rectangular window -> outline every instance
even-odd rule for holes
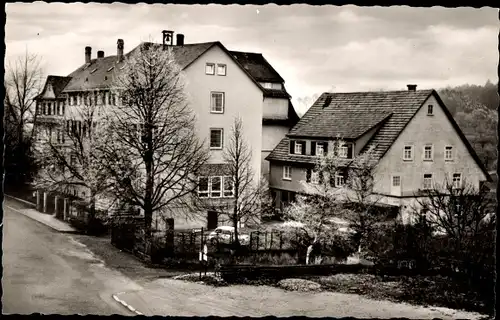
[[[211,184],[210,197],[215,198],[220,198],[222,194],[222,177],[211,177],[210,179],[211,181],[210,186]]]
[[[311,182],[315,184],[318,184],[319,182],[319,175],[318,171],[314,170],[312,170],[311,173]]]
[[[426,190],[432,189],[432,174],[424,174],[423,185],[423,189]]]
[[[427,111],[427,115],[433,115],[433,105],[429,104],[431,105],[428,105]]]
[[[451,146],[446,146],[445,149],[445,159],[446,161],[450,161],[453,160],[453,147]]]
[[[212,92],[211,95],[211,112],[214,113],[223,113],[224,111],[224,93],[222,92]]]
[[[205,73],[208,75],[214,75],[215,73],[215,64],[211,63],[207,63],[205,69]]]
[[[224,197],[233,197],[234,195],[234,184],[233,177],[229,176],[225,176],[224,178],[223,176],[223,187]]]
[[[405,145],[404,148],[403,160],[413,160],[413,146],[409,145]]]
[[[226,65],[224,64],[218,64],[217,67],[217,75],[224,76],[226,75]]]
[[[340,187],[344,186],[345,180],[343,175],[337,174],[335,176],[335,185],[336,187]]]
[[[36,103],[35,108],[35,114],[38,115],[39,113],[39,105],[40,104]]]
[[[297,142],[295,143],[294,154],[302,154],[302,147],[303,147],[302,143],[297,143]]]
[[[461,188],[461,173],[454,173],[453,176],[453,188],[457,189],[460,188]]]
[[[395,187],[400,187],[401,185],[401,177],[399,176],[393,176],[392,179],[392,186]]]
[[[283,179],[286,180],[291,180],[291,167],[289,166],[283,166]]]
[[[433,159],[433,146],[431,145],[427,145],[425,146],[424,147],[424,161],[432,161]]]
[[[200,198],[204,198],[208,197],[209,193],[209,178],[207,177],[199,177],[198,184],[198,194]]]
[[[325,155],[324,154],[325,148],[324,143],[316,143],[316,147],[315,154],[319,156]]]
[[[50,115],[52,114],[51,110],[52,108],[51,103],[48,103],[47,114]]]
[[[56,101],[56,113],[54,114],[58,115],[61,115],[60,106]]]
[[[223,145],[223,129],[217,128],[212,128],[214,129],[210,129],[210,148],[213,149],[222,149]]]
[[[348,146],[345,144],[341,146],[339,152],[339,157],[343,158],[347,158],[348,156]]]
[[[276,89],[277,90],[282,89],[282,84],[280,83],[272,83],[271,87],[272,89]]]

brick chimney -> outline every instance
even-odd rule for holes
[[[98,51],[97,54],[97,58],[103,58],[104,56],[104,51]]]
[[[85,63],[90,63],[91,59],[91,50],[92,50],[90,46],[86,46],[88,47],[85,47]]]
[[[176,34],[176,45],[179,46],[183,46],[184,44],[184,35],[182,34]]]
[[[123,59],[124,46],[124,42],[123,39],[118,39],[117,42],[117,56],[118,62],[122,61]]]
[[[408,91],[416,91],[417,85],[415,84],[409,84],[407,85]]]

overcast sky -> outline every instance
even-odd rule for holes
[[[262,6],[179,5],[113,4],[71,4],[34,2],[6,4],[6,60],[22,54],[26,49],[43,57],[46,74],[66,76],[84,62],[84,46],[91,46],[93,56],[101,49],[107,55],[116,54],[116,40],[121,37],[125,42],[125,51],[131,50],[142,41],[152,39],[161,43],[161,31],[166,29],[185,34],[185,43],[219,41],[230,50],[262,53],[286,81],[286,86],[300,112],[306,111],[302,98],[327,91],[343,92],[352,91],[405,89],[408,83],[418,84],[418,88],[437,88],[465,84],[484,84],[488,79],[497,82],[498,50],[498,8],[440,8],[325,6],[293,5],[289,6],[266,5]]]

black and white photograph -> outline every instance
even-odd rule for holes
[[[2,315],[95,315],[201,317],[291,317],[447,319],[490,319],[496,316],[496,241],[499,80],[499,8],[435,7],[290,4],[268,4],[64,3],[34,1],[6,3],[3,123]]]

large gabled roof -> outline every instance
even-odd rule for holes
[[[360,152],[373,148],[374,156],[377,161],[382,158],[428,98],[433,95],[440,104],[448,119],[487,178],[490,178],[484,166],[435,90],[422,90],[410,91],[403,91],[356,92],[348,93],[323,93],[309,109],[287,136],[277,146],[266,159],[272,161],[312,162],[307,156],[294,156],[289,154],[289,139],[294,137],[325,138],[333,138],[337,136],[354,139],[383,121],[383,124]]]
[[[51,86],[53,90],[56,97],[61,93],[70,81],[72,79],[69,77],[63,77],[59,76],[49,75],[47,78],[45,85],[41,93],[34,98],[36,99],[42,96],[49,85]]]
[[[234,51],[228,51],[239,63],[256,81],[263,82],[284,82],[283,78],[279,75],[277,71],[269,64],[262,54],[258,53],[253,53]]]

